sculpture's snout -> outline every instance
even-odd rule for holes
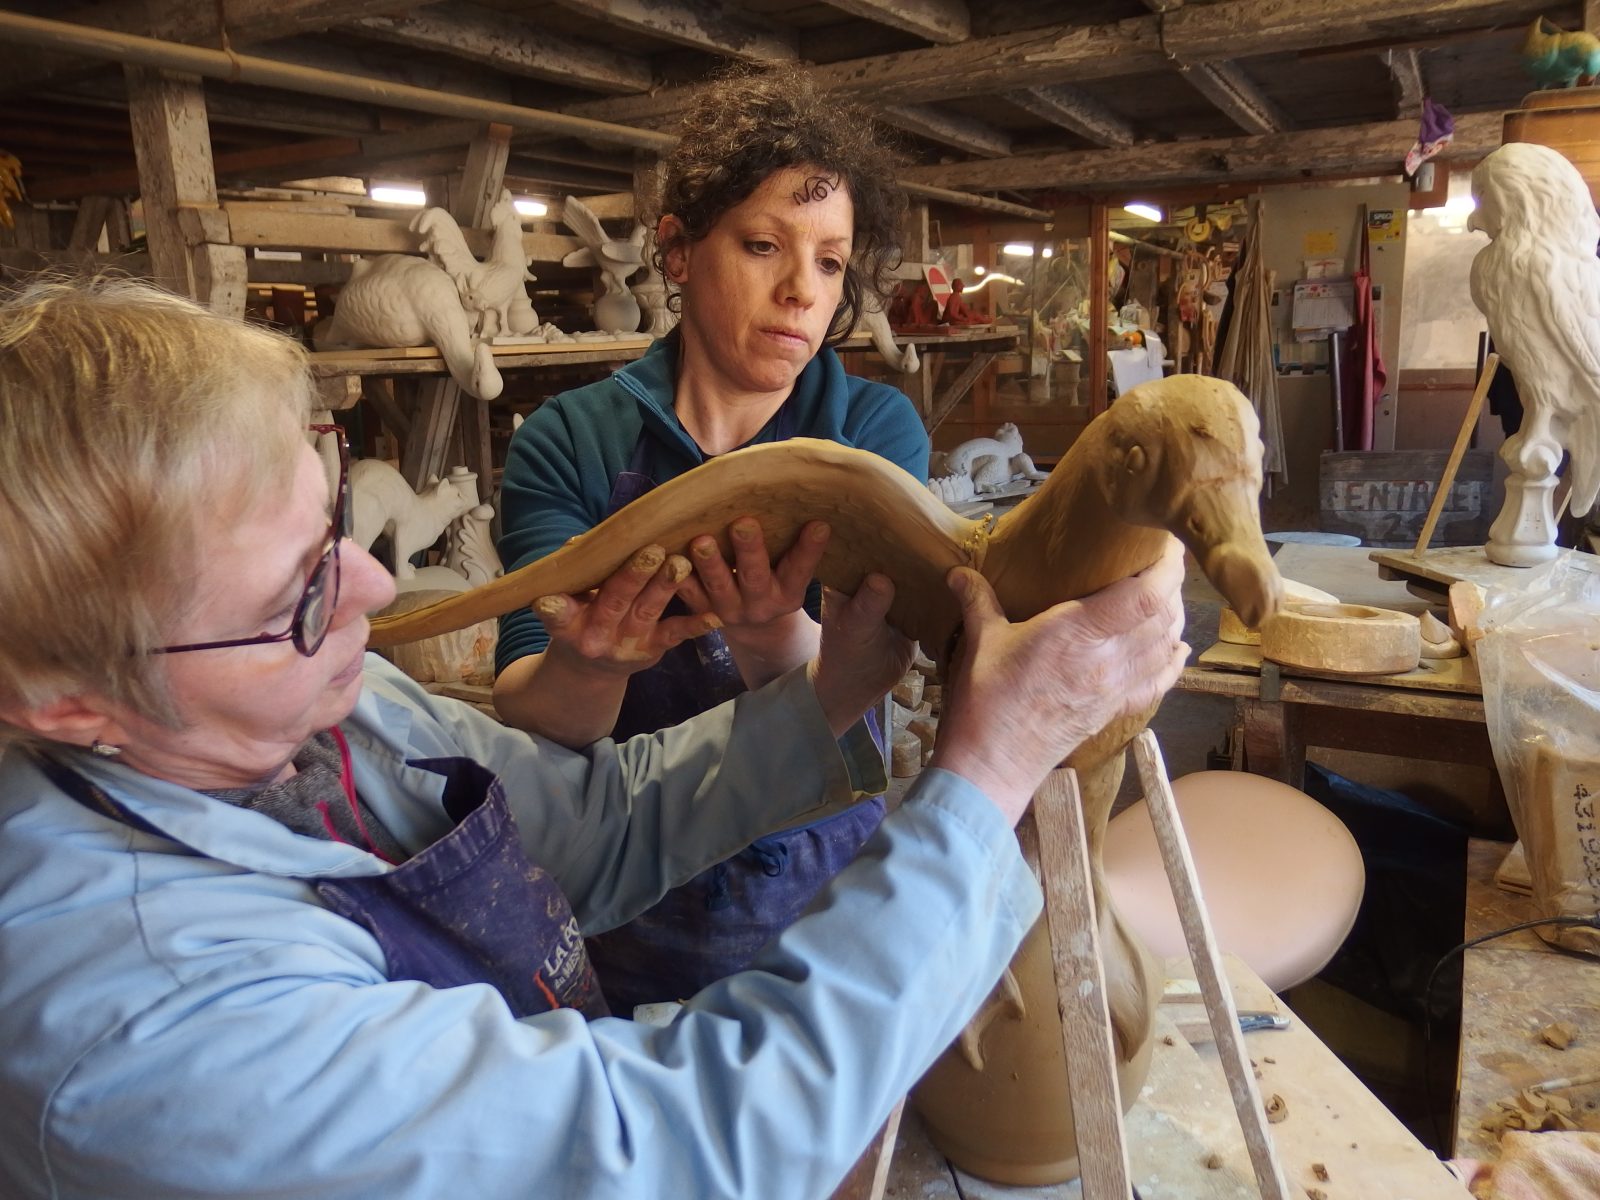
[[[1210,553],[1198,559],[1208,578],[1240,616],[1247,627],[1254,628],[1278,609],[1283,597],[1282,581],[1263,542],[1260,547],[1230,542],[1212,548]]]

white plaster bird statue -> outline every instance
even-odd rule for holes
[[[1554,149],[1531,143],[1507,143],[1486,157],[1473,172],[1472,189],[1478,205],[1468,224],[1492,239],[1473,261],[1470,277],[1472,299],[1486,317],[1495,348],[1515,378],[1525,412],[1520,431],[1507,440],[1499,453],[1512,472],[1504,508],[1491,529],[1488,551],[1494,562],[1528,566],[1555,556],[1550,496],[1564,448],[1570,452],[1571,512],[1581,516],[1593,506],[1600,487],[1600,260],[1595,256],[1600,224],[1588,186],[1575,166]]]
[[[576,197],[568,196],[563,205],[562,221],[585,243],[584,248],[567,254],[561,262],[568,267],[594,266],[601,272],[602,293],[596,297],[593,314],[597,329],[614,334],[629,334],[638,330],[641,315],[639,303],[627,287],[627,280],[644,264],[644,244],[649,231],[642,223],[636,222],[627,240],[611,238],[603,229],[600,219]]]

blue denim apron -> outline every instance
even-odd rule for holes
[[[414,760],[407,764],[445,776],[444,807],[456,824],[450,833],[385,874],[365,877],[305,880],[330,909],[367,929],[383,951],[389,980],[412,980],[442,989],[486,982],[497,989],[516,1018],[571,1007],[591,1019],[608,1013],[569,903],[555,880],[526,857],[500,781],[483,766],[464,758]],[[42,755],[36,760],[52,782],[79,803],[106,817],[200,853],[143,820],[78,773]]]
[[[765,943],[794,921],[824,884],[852,860],[884,815],[883,799],[877,796],[831,818],[757,840],[739,854],[698,874],[627,924],[588,939],[588,949],[605,996],[617,1013],[628,1016],[638,1004],[685,999],[715,981],[743,969]],[[656,666],[631,676],[612,736],[621,739],[674,725],[743,693],[746,689],[722,632],[715,631],[670,649]],[[656,486],[655,442],[642,431],[625,470],[616,477],[605,515],[612,515]],[[796,434],[790,400],[776,414],[776,439],[785,441]],[[675,598],[666,611],[671,614],[689,611]]]

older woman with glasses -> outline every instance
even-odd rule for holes
[[[859,716],[905,665],[909,648],[882,624],[893,587],[880,576],[827,611],[815,661],[670,730],[573,752],[428,694],[365,649],[368,613],[393,595],[388,574],[345,537],[345,471],[333,480],[308,439],[309,372],[297,345],[133,282],[41,283],[0,303],[0,965],[0,1193],[9,1198],[422,1198],[825,1197],[897,1100],[979,1004],[1040,909],[1040,896],[1009,832],[1036,783],[1082,736],[1171,683],[1180,665],[1177,561],[1020,625],[1007,624],[980,576],[954,571],[972,652],[955,679],[936,763],[815,907],[745,970],[702,991],[666,1029],[608,1018],[582,935],[622,923],[684,879],[758,835],[844,809],[883,780]]]

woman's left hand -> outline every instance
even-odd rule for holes
[[[803,610],[804,598],[828,543],[831,531],[823,521],[812,521],[803,526],[794,544],[776,564],[771,563],[760,521],[749,516],[736,519],[728,529],[734,560],[730,567],[713,536],[703,535],[692,540],[688,549],[696,574],[679,585],[679,597],[696,614],[713,613],[722,621],[722,630],[747,686],[756,688],[814,657],[820,641],[820,626]]]

